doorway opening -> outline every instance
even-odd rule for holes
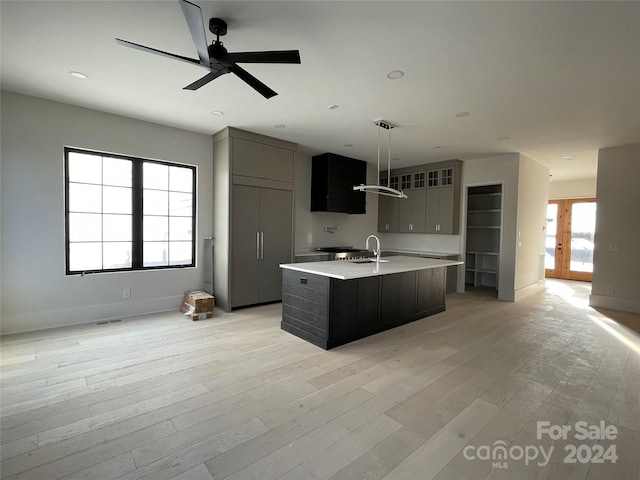
[[[555,278],[571,280],[592,281],[594,240],[596,213],[596,198],[591,198],[577,199],[553,200],[548,202],[547,213],[547,228],[545,262],[545,277],[550,278]]]

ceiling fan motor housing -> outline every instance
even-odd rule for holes
[[[223,36],[227,34],[227,23],[223,20],[219,18],[211,18],[209,22],[209,28],[211,32],[217,36]]]

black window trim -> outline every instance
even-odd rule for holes
[[[74,276],[79,275],[139,271],[168,270],[191,268],[196,267],[197,211],[197,166],[175,162],[100,151],[64,146],[64,198],[65,220],[65,276]],[[68,169],[69,153],[79,153],[128,160],[132,160],[132,267],[128,268],[88,270],[82,271],[70,270],[69,259],[69,173]],[[143,208],[142,165],[146,162],[192,169],[192,188],[192,260],[191,264],[175,265],[143,266]]]

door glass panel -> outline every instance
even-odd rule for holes
[[[547,220],[546,235],[545,258],[545,269],[552,270],[556,269],[555,255],[557,226],[558,210],[558,203],[547,204]]]
[[[593,272],[593,256],[595,227],[596,205],[595,201],[587,203],[575,203],[572,205],[571,222],[571,251],[570,270],[578,272]]]

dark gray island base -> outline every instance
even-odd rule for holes
[[[344,279],[287,269],[283,269],[283,311],[281,328],[286,331],[325,349],[329,349],[441,312],[445,310],[446,265],[425,269],[348,279]]]

